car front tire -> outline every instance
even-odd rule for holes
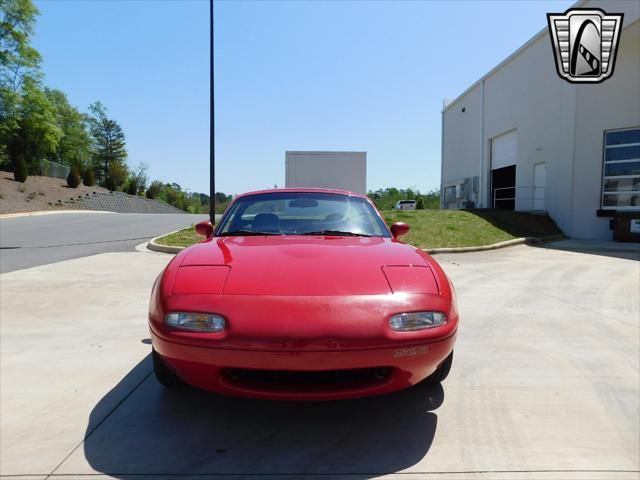
[[[425,383],[431,385],[435,385],[440,383],[446,379],[450,371],[452,366],[453,356],[453,350],[440,365],[433,374],[432,374],[424,380]]]
[[[169,389],[176,389],[183,388],[185,384],[175,373],[168,368],[158,353],[154,350],[152,350],[153,367],[156,378],[160,384]]]

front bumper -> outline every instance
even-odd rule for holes
[[[195,387],[224,394],[267,399],[290,400],[336,400],[383,394],[407,388],[418,383],[434,372],[452,351],[456,335],[455,331],[445,338],[408,345],[404,344],[394,347],[317,351],[229,349],[190,344],[185,338],[180,341],[167,340],[151,328],[152,345],[168,367],[187,383]],[[290,376],[279,382],[276,375],[261,376],[262,380],[256,381],[255,376],[229,375],[229,371],[240,372],[245,371],[282,372],[297,372],[366,371],[385,371],[385,375],[358,376],[356,381],[352,375],[337,375],[342,380],[333,382],[290,382]]]

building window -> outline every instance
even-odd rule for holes
[[[640,208],[640,128],[605,132],[603,171],[603,180],[602,209],[633,210]]]

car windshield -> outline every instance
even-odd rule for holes
[[[363,198],[341,194],[306,192],[278,192],[252,195],[239,198],[224,216],[216,230],[216,236],[249,235],[306,235],[390,237],[389,231],[371,204]]]

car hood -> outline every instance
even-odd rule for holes
[[[191,247],[183,252],[172,293],[205,293],[229,295],[285,295],[308,296],[337,295],[377,295],[401,292],[412,293],[438,293],[438,287],[425,254],[410,246],[389,238],[369,237],[238,236],[213,238]]]

